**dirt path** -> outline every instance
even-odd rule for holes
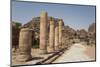
[[[86,52],[85,54],[86,47],[82,45],[79,43],[78,44],[74,44],[69,50],[66,50],[64,54],[53,62],[54,63],[67,62],[71,62],[82,61],[86,61],[95,60],[91,58],[87,55],[86,56]]]

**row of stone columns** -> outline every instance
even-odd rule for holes
[[[56,23],[58,23],[58,25],[55,25],[55,22],[52,18],[49,22],[48,24],[48,16],[46,12],[42,12],[40,16],[40,51],[42,54],[48,52],[54,52],[54,51],[59,49],[62,45],[62,33],[63,21],[62,20],[58,20],[60,21]],[[47,38],[48,40],[47,36],[48,37],[47,35],[48,31],[48,26],[45,25],[49,25],[47,24],[51,25],[49,27],[50,27],[49,34],[49,44],[47,44]],[[49,46],[47,46],[47,45],[48,45]],[[48,47],[48,50],[47,48]]]
[[[48,52],[52,52],[56,50],[59,50],[59,46],[61,46],[62,38],[62,23],[63,23],[61,19],[58,23],[59,24],[55,26],[55,21],[54,20],[50,20],[50,30],[48,31],[48,16],[47,12],[42,11],[41,15],[40,16],[40,43],[39,47],[40,51],[40,54],[44,54]],[[19,45],[19,51],[18,60],[21,61],[26,61],[30,59],[31,59],[31,54],[32,40],[32,31],[28,28],[23,28],[23,30],[22,28],[20,32]],[[48,36],[48,32],[49,32],[49,46],[47,43]],[[47,51],[47,46],[49,48]]]

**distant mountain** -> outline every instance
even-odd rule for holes
[[[92,25],[91,23],[88,29],[88,32],[93,33],[97,32],[96,31],[95,27],[96,29],[96,23],[92,23]]]
[[[91,23],[89,27],[87,32],[85,29],[77,30],[74,29],[67,25],[66,26],[63,26],[62,34],[63,36],[63,40],[66,40],[62,42],[67,43],[71,42],[69,43],[80,41],[87,41],[91,44],[93,41],[95,44],[95,23],[92,23],[92,25]],[[25,27],[26,29],[26,27],[34,30],[33,34],[34,32],[34,37],[33,38],[36,43],[39,42],[40,27],[40,17],[33,17],[35,18],[31,18],[33,19],[31,20],[22,26],[21,25],[20,23],[12,22],[12,44],[14,45],[18,45],[19,37],[19,33],[21,28]],[[55,26],[59,24],[57,23],[60,19],[52,17],[48,17],[48,31],[50,26],[49,23],[51,19],[54,19],[55,23]],[[90,34],[93,33],[92,35]],[[64,25],[64,23],[62,24]]]
[[[34,17],[32,20],[25,24],[24,25],[23,27],[28,27],[33,29],[40,29],[40,17]],[[54,18],[54,17],[48,17],[48,22],[52,19],[54,19],[55,23],[57,25],[57,23],[56,22],[59,21],[60,19],[57,18]],[[48,23],[49,24],[49,23]],[[49,26],[49,25],[48,26]]]

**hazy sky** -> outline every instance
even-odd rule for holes
[[[52,16],[56,18],[62,18],[64,22],[65,25],[68,25],[73,28],[80,29],[87,29],[89,25],[90,24],[94,22],[95,22],[95,6],[85,6],[77,5],[73,5],[65,4],[67,5],[63,4],[56,4],[44,3],[28,2],[12,1],[12,21],[17,21],[22,23],[23,24],[27,23],[29,21],[34,17],[40,16],[41,11],[43,10],[48,12],[48,16]]]

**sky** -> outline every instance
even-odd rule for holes
[[[77,30],[78,29],[83,29],[87,30],[90,24],[93,24],[91,23],[95,22],[96,18],[95,20],[95,6],[88,6],[84,5],[86,6],[81,5],[77,5],[65,4],[59,4],[49,3],[45,3],[29,2],[13,1],[12,2],[12,6],[11,4],[12,10],[11,8],[12,13],[11,11],[12,15],[12,21],[16,21],[21,23],[24,24],[30,21],[31,19],[32,21],[32,18],[40,16],[41,11],[46,11],[48,14],[48,16],[53,16],[51,17],[59,18],[63,19],[65,25],[68,25],[73,28]]]

